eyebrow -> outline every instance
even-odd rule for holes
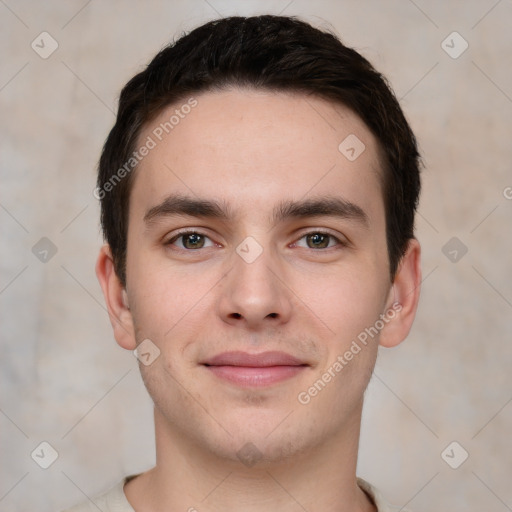
[[[274,225],[292,218],[305,218],[317,216],[326,216],[357,221],[368,229],[370,224],[368,216],[361,207],[342,198],[330,196],[297,201],[287,200],[281,201],[274,209],[270,220]],[[178,194],[172,194],[164,199],[161,203],[149,209],[144,216],[144,221],[148,226],[163,218],[170,216],[189,216],[193,217],[218,219],[226,222],[234,219],[234,212],[228,204],[214,200],[196,198]]]

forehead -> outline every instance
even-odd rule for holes
[[[278,200],[286,199],[295,200],[317,195],[336,195],[356,202],[372,216],[382,212],[381,174],[377,141],[362,120],[347,107],[309,95],[246,89],[233,89],[199,94],[168,107],[141,131],[137,147],[152,146],[137,167],[131,194],[132,209],[147,210],[173,192],[217,199],[229,203],[233,211],[254,217],[272,208]]]

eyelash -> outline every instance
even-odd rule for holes
[[[314,230],[303,233],[297,241],[301,240],[309,235],[318,234],[330,237],[330,239],[334,239],[337,243],[336,245],[340,247],[347,247],[349,243],[342,240],[330,232],[323,230]],[[177,233],[163,245],[169,246],[173,245],[173,243],[179,239],[188,235],[195,234],[210,239],[208,235],[197,230],[185,230]],[[178,248],[177,250],[189,252],[194,252],[198,251],[204,248],[194,249]],[[321,248],[317,249],[311,248],[306,248],[314,251],[325,251],[336,247],[328,247],[326,248]]]

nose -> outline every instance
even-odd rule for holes
[[[269,250],[264,250],[253,262],[248,262],[238,255],[234,254],[234,264],[222,282],[220,299],[218,303],[218,313],[223,321],[234,326],[238,326],[255,331],[266,328],[279,326],[289,321],[292,310],[291,298],[293,294],[286,283],[286,279],[276,259]]]

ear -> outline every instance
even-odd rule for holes
[[[129,350],[134,350],[136,347],[136,341],[132,316],[128,302],[128,296],[115,271],[113,259],[109,245],[105,244],[101,249],[96,264],[96,274],[102,289],[116,341],[122,347]]]
[[[421,250],[420,245],[417,239],[414,238],[409,241],[407,249],[400,263],[391,288],[388,297],[385,314],[390,318],[381,332],[379,341],[380,345],[390,348],[398,345],[406,338],[411,328],[416,312],[420,295],[421,275],[420,256]]]

